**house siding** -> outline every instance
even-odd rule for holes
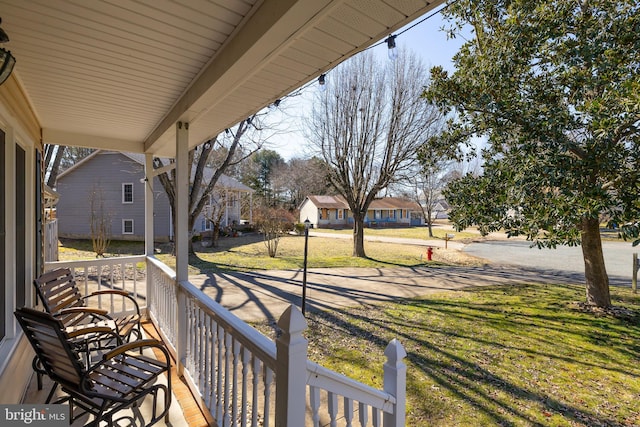
[[[96,188],[102,195],[106,215],[111,219],[111,234],[113,239],[130,240],[144,240],[144,227],[145,221],[144,200],[145,182],[140,182],[144,177],[144,167],[121,153],[101,152],[85,163],[78,164],[72,172],[59,178],[56,189],[61,196],[57,206],[57,213],[59,224],[59,233],[60,237],[81,238],[91,238],[91,215],[90,210],[92,194]],[[168,240],[170,227],[170,209],[168,199],[158,179],[154,177],[154,236],[157,241]],[[122,191],[124,183],[133,183],[133,203],[123,203]],[[123,234],[123,220],[134,220],[134,234]]]

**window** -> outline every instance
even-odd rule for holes
[[[342,209],[338,209],[337,212],[337,219],[342,220],[344,217],[344,211]]]
[[[134,234],[134,221],[131,219],[123,219],[122,222],[122,234]]]
[[[122,203],[133,203],[133,183],[123,183],[122,186]]]

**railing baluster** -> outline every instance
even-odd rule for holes
[[[224,395],[223,386],[223,367],[224,345],[224,336],[225,332],[222,326],[218,325],[218,348],[217,371],[217,384],[216,391],[217,405],[216,409],[217,419],[221,418],[223,414],[223,399]]]
[[[347,397],[344,397],[344,415],[346,423],[346,427],[352,427],[353,415],[353,410],[354,406],[353,404],[353,400]]]
[[[128,290],[126,288],[125,274],[126,270],[126,265],[123,261],[120,265],[121,270],[122,284],[122,290],[124,291]],[[127,311],[125,298],[121,298],[122,302],[122,312],[126,312]]]
[[[259,406],[258,401],[259,374],[260,370],[260,360],[254,355],[252,355],[252,373],[253,377],[252,400],[252,420],[251,427],[258,427],[258,410]]]
[[[312,414],[313,427],[320,427],[320,416],[319,412],[320,408],[320,391],[318,387],[313,386],[309,386],[309,396],[310,406]]]
[[[271,405],[271,388],[273,381],[273,372],[268,366],[264,365],[264,395],[265,399],[264,406],[264,411],[263,415],[264,419],[264,426],[269,426],[270,421]]]
[[[232,360],[232,355],[233,351],[232,346],[232,337],[230,333],[225,332],[225,350],[224,373],[224,414],[223,421],[224,427],[229,427],[231,423],[230,416],[230,404],[231,406],[230,397],[231,388],[230,385],[230,371]]]
[[[361,402],[359,404],[359,412],[358,414],[359,420],[361,427],[366,427],[368,422],[368,409],[367,405]]]
[[[372,408],[372,421],[373,427],[381,427],[381,419],[382,419],[381,415],[381,411],[377,408]]]
[[[239,358],[241,347],[240,342],[234,338],[233,343],[233,356],[232,397],[232,417],[231,421],[234,426],[238,424],[238,396],[239,392],[238,387],[238,379],[239,371],[238,373]]]
[[[337,427],[338,402],[338,396],[333,391],[328,391],[327,394],[328,408],[330,419],[330,427]]]
[[[249,402],[247,393],[248,391],[248,378],[249,370],[250,352],[245,346],[242,351],[242,395],[241,418],[241,427],[247,427],[247,407]]]
[[[217,348],[218,338],[218,329],[217,325],[212,318],[211,325],[211,332],[212,336],[211,345],[211,373],[210,377],[211,387],[211,391],[210,398],[208,404],[208,408],[212,409],[215,414],[215,405],[217,397],[217,389],[216,391],[217,378],[218,366],[216,362],[218,353]]]

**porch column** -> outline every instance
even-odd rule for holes
[[[153,171],[153,155],[146,152],[145,156],[144,181],[143,180],[145,199],[145,253],[147,257],[154,256],[154,229],[153,214],[154,208],[153,185],[154,176]],[[146,274],[146,286],[147,306],[145,315],[148,319],[150,309],[149,305],[153,279],[150,274]]]
[[[18,325],[14,320],[13,312],[16,307],[16,295],[17,291],[16,287],[21,285],[16,283],[16,217],[16,146],[12,127],[6,127],[4,138],[4,145],[0,145],[0,149],[4,147],[4,156],[5,163],[2,167],[2,171],[5,175],[5,186],[2,190],[5,196],[5,202],[4,211],[5,223],[0,228],[0,232],[3,232],[5,236],[5,246],[4,250],[5,260],[5,292],[6,298],[0,298],[0,303],[4,304],[4,310],[5,338],[14,338]],[[18,266],[22,269],[26,266]]]
[[[179,284],[188,280],[188,242],[189,236],[188,223],[189,171],[188,158],[188,130],[189,124],[185,122],[176,122],[176,154],[175,158],[176,170],[176,216],[175,245],[177,293],[177,307],[178,311],[177,322],[177,336],[176,340],[177,366],[178,374],[182,376],[186,355],[187,319],[186,306],[186,295]]]
[[[154,202],[153,183],[154,179],[153,168],[153,154],[145,153],[145,170],[144,174],[145,192],[145,252],[147,256],[154,256]]]
[[[188,156],[188,130],[189,124],[184,122],[177,122],[176,127],[176,155],[175,159],[176,167],[176,228],[175,232],[176,272],[176,277],[178,282],[185,281],[188,279],[188,241],[189,237],[188,222],[188,199],[189,195]]]

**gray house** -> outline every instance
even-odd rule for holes
[[[106,219],[111,225],[111,238],[118,240],[144,240],[144,225],[145,217],[144,188],[146,184],[144,172],[144,155],[98,150],[63,172],[58,176],[56,188],[59,198],[57,206],[58,230],[59,237],[78,238],[91,238],[91,206],[93,205],[93,215]],[[207,213],[218,212],[222,227],[241,222],[241,198],[245,195],[251,196],[252,189],[230,177],[223,175],[218,181],[216,189],[204,211]],[[154,203],[154,240],[159,241],[167,241],[173,238],[171,211],[168,197],[156,176],[153,183]],[[193,234],[197,234],[212,229],[211,223],[202,214],[194,224]],[[205,180],[212,177],[213,170],[209,169],[204,172]]]

